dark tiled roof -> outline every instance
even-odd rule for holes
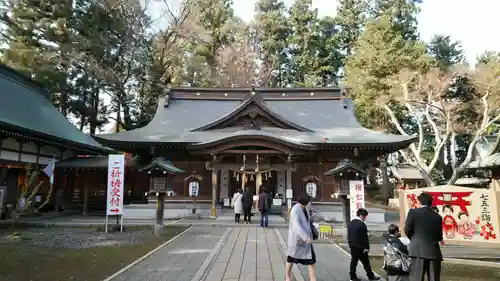
[[[200,131],[195,130],[229,115],[249,98],[241,92],[236,94],[233,89],[227,94],[228,98],[215,99],[210,97],[211,92],[195,93],[197,98],[186,98],[184,89],[183,98],[176,98],[175,90],[173,90],[167,107],[164,98],[160,99],[157,111],[152,121],[144,127],[129,131],[112,134],[99,135],[95,137],[108,141],[146,143],[206,143],[241,134],[246,135],[265,135],[291,142],[307,144],[316,144],[320,143],[368,145],[389,143],[398,144],[404,147],[413,141],[413,137],[385,134],[364,128],[357,122],[354,112],[354,108],[350,100],[340,98],[338,89],[314,89],[324,93],[330,91],[333,98],[325,98],[321,99],[310,96],[306,89],[303,97],[295,100],[262,94],[261,100],[267,109],[271,110],[273,114],[292,123],[310,130],[310,131],[264,127],[259,130],[244,130],[238,127],[234,127],[216,130]],[[281,88],[283,95],[287,95],[288,91],[296,91],[296,89]],[[211,91],[219,93],[224,89],[214,89]],[[231,95],[236,96],[231,100]],[[207,96],[204,100],[203,95]]]
[[[158,169],[167,173],[174,174],[185,173],[185,171],[176,167],[169,161],[164,160],[163,158],[159,157],[154,160],[149,164],[144,167],[137,169],[140,171],[149,171],[153,170]]]
[[[27,133],[31,133],[42,138],[50,138],[67,145],[93,150],[100,152],[107,150],[90,136],[81,132],[62,115],[52,104],[46,97],[46,93],[36,84],[4,65],[0,65],[0,128]]]
[[[107,170],[108,164],[108,157],[104,156],[91,156],[87,157],[76,158],[60,161],[56,164],[56,168],[72,169],[74,168],[78,169],[93,168],[106,168]],[[126,157],[126,163],[127,167],[135,167],[137,164],[137,157]]]

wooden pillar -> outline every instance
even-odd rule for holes
[[[212,200],[211,213],[211,217],[215,218],[216,216],[217,197],[217,171],[216,169],[212,169]]]
[[[86,215],[88,214],[88,201],[89,189],[88,184],[85,180],[84,182],[83,191],[84,195],[83,193],[83,214]]]

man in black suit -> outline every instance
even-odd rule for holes
[[[368,211],[363,208],[359,208],[356,213],[357,218],[353,219],[347,226],[348,236],[348,244],[350,248],[351,255],[350,270],[350,281],[360,281],[356,273],[356,268],[359,260],[361,262],[366,272],[369,280],[381,280],[380,276],[375,276],[374,272],[372,271],[369,259],[369,252],[370,246],[367,227],[365,221],[368,215]]]
[[[410,281],[423,281],[426,274],[428,281],[440,281],[442,255],[440,245],[443,241],[442,222],[442,217],[432,209],[432,204],[433,198],[430,194],[423,192],[418,197],[421,207],[414,209],[410,209],[407,216],[405,224],[405,233],[411,242],[409,248],[409,255],[411,258]]]

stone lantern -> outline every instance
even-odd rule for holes
[[[342,202],[343,208],[343,223],[344,227],[347,227],[347,223],[351,220],[350,209],[351,209],[350,202],[350,194],[349,181],[356,180],[362,180],[368,173],[367,171],[359,167],[354,164],[350,160],[346,159],[338,163],[337,167],[328,171],[323,174],[329,176],[334,176],[336,180],[339,184],[335,193],[330,196],[337,198]]]
[[[156,214],[156,221],[154,229],[155,235],[159,235],[164,228],[164,209],[165,197],[168,192],[172,192],[172,179],[176,174],[185,173],[185,171],[181,169],[177,168],[169,161],[164,160],[163,158],[159,157],[154,160],[146,166],[138,169],[141,173],[143,171],[148,173],[150,176],[150,185],[149,190],[146,194],[146,196],[156,196],[157,201]]]

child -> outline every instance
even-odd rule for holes
[[[386,270],[388,277],[388,281],[409,281],[409,271],[410,259],[408,255],[408,247],[403,242],[400,238],[400,231],[398,226],[394,224],[390,224],[388,227],[389,234],[387,238],[387,241],[384,247],[384,270]]]

